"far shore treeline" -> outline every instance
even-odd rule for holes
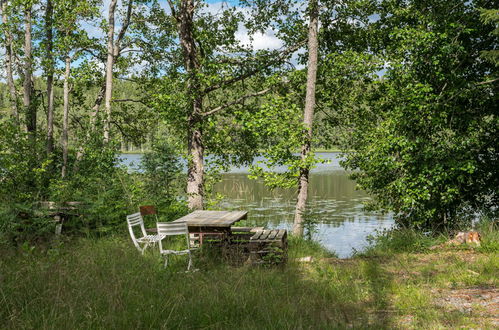
[[[249,165],[260,155],[266,163],[250,166],[251,178],[262,178],[267,186],[294,188],[297,192],[294,234],[303,235],[310,168],[317,162],[313,151],[336,149],[344,154],[342,165],[351,172],[358,185],[373,197],[369,209],[393,213],[398,225],[433,231],[467,227],[476,217],[497,218],[499,193],[498,48],[499,12],[496,1],[434,0],[425,1],[367,0],[325,1],[244,0],[223,2],[184,0],[0,0],[2,20],[0,26],[0,240],[11,243],[42,240],[53,233],[55,224],[47,212],[45,202],[78,202],[80,217],[75,217],[66,233],[102,235],[124,228],[125,215],[135,211],[140,204],[155,204],[170,221],[193,209],[214,208],[217,199],[211,190],[221,171],[231,166]],[[146,148],[141,173],[130,173],[116,164],[120,151]],[[273,172],[272,167],[287,165],[287,172]],[[187,173],[182,170],[181,157],[188,160]]]

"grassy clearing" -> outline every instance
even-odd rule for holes
[[[404,241],[398,235],[415,235],[404,232],[385,239],[363,255],[344,260],[334,258],[319,246],[302,240],[291,239],[288,266],[266,268],[234,267],[221,262],[215,251],[205,251],[194,258],[199,272],[185,273],[186,259],[178,256],[166,270],[155,250],[143,256],[136,252],[125,236],[101,239],[82,239],[42,251],[26,247],[19,250],[1,248],[0,275],[0,322],[5,328],[109,328],[113,329],[136,328],[294,328],[439,328],[472,327],[491,328],[498,325],[493,313],[493,302],[498,300],[497,286],[499,263],[497,244],[497,232],[492,231],[484,236],[484,243],[480,249],[464,248],[448,248],[436,251],[428,251],[429,242],[417,243],[421,238],[415,238],[413,251],[402,249],[394,240]],[[317,261],[310,263],[300,263],[292,260],[306,255],[313,255]]]

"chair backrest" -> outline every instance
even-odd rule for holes
[[[149,215],[156,215],[157,213],[157,211],[154,205],[142,205],[144,206],[139,206],[140,213],[142,216]]]
[[[143,219],[140,213],[138,213],[140,212],[129,215],[127,215],[127,222],[130,235],[135,245],[138,247],[139,245],[133,229],[134,226],[140,226],[141,231],[143,236],[147,235],[144,225]]]
[[[185,235],[186,239],[187,247],[190,248],[190,242],[188,228],[186,222],[171,222],[167,223],[161,222],[157,222],[157,233],[160,238],[159,245],[160,251],[163,252],[162,242],[161,240],[167,236]]]

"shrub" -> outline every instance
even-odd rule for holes
[[[2,146],[0,153],[0,239],[13,243],[21,243],[27,240],[45,240],[52,236],[56,225],[52,213],[41,202],[51,201],[57,206],[63,206],[67,202],[79,202],[78,208],[67,213],[74,213],[64,225],[64,232],[74,234],[95,234],[100,235],[125,229],[125,216],[138,210],[139,205],[151,202],[158,206],[170,218],[186,213],[185,203],[178,197],[179,191],[175,180],[179,178],[181,167],[172,150],[160,145],[155,148],[152,154],[145,157],[145,169],[143,173],[130,173],[127,168],[119,166],[117,148],[114,144],[103,144],[99,135],[87,140],[83,147],[77,151],[72,149],[69,154],[67,176],[61,178],[61,154],[57,151],[48,157],[43,139],[32,139],[8,123],[2,123],[0,127],[0,139]]]

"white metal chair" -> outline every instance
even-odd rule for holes
[[[147,234],[144,226],[144,222],[140,212],[128,215],[127,216],[127,222],[130,235],[133,242],[137,249],[143,254],[147,247],[155,245],[159,241],[161,240],[161,236],[159,234],[153,235]],[[142,237],[137,238],[132,227],[139,226]]]
[[[187,269],[189,271],[193,264],[192,259],[189,234],[187,224],[186,222],[169,222],[171,223],[157,222],[157,234],[162,237],[159,242],[159,247],[161,255],[165,257],[165,269],[168,264],[168,255],[172,254],[175,255],[189,255],[189,261]],[[186,239],[187,249],[182,250],[178,250],[164,249],[162,243],[162,239],[168,236],[174,236],[177,235],[184,235]]]

